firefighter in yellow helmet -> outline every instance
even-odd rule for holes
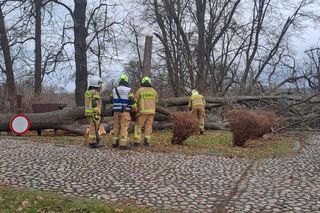
[[[194,89],[191,92],[191,96],[189,100],[189,104],[188,105],[190,111],[191,109],[191,114],[195,116],[200,120],[199,133],[200,134],[204,134],[204,124],[205,110],[206,102],[204,96],[200,95],[198,91]]]
[[[96,148],[99,147],[101,139],[100,138],[99,133],[101,114],[102,99],[101,98],[102,83],[103,83],[100,77],[98,76],[94,76],[89,79],[89,82],[88,89],[85,93],[85,116],[88,118],[89,122],[89,127],[86,134],[86,142],[90,144],[88,145],[92,148]]]
[[[112,105],[113,113],[113,125],[114,123],[113,130],[114,130],[112,142],[113,142],[112,147],[115,148],[120,147],[118,148],[123,150],[128,148],[128,130],[131,120],[130,113],[134,104],[134,96],[129,85],[128,76],[124,74],[120,76],[118,86],[113,89],[110,95]]]
[[[158,101],[158,95],[155,89],[152,87],[150,78],[146,76],[142,79],[141,84],[141,88],[136,92],[135,97],[136,105],[136,109],[138,112],[138,116],[135,127],[134,135],[135,141],[133,145],[137,146],[141,145],[142,140],[141,131],[143,126],[144,128],[144,145],[147,146],[150,144],[150,141],[152,133],[152,128],[156,110],[156,104]]]

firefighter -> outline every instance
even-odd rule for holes
[[[118,86],[113,89],[110,96],[112,105],[113,115],[113,131],[112,147],[115,148],[120,147],[118,148],[123,150],[128,148],[128,130],[131,120],[130,113],[134,104],[134,96],[129,85],[128,76],[124,74],[120,76]]]
[[[189,104],[188,105],[190,111],[191,109],[191,114],[198,118],[200,122],[199,130],[199,134],[204,134],[204,124],[205,110],[206,102],[204,96],[200,95],[198,91],[194,89],[191,92],[191,96],[189,100]]]
[[[102,83],[103,83],[100,77],[98,76],[93,76],[93,77],[89,79],[89,84],[88,89],[85,93],[85,116],[87,116],[90,125],[86,133],[86,142],[90,144],[88,145],[92,148],[96,148],[99,147],[100,143],[99,131],[100,127],[101,113],[101,108],[102,102],[101,97]]]
[[[133,146],[137,146],[141,145],[142,138],[141,133],[142,128],[144,127],[144,144],[145,146],[149,146],[152,133],[152,128],[156,110],[156,104],[158,101],[158,95],[155,89],[152,87],[150,78],[146,76],[142,80],[140,89],[136,92],[135,96],[136,106],[135,110],[136,110],[138,115],[135,127],[134,136],[135,140]]]

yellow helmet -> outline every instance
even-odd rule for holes
[[[142,84],[147,83],[151,84],[151,79],[147,76],[146,76],[142,78],[141,83]]]
[[[129,83],[129,80],[127,75],[123,74],[122,74],[119,79],[119,83],[122,81],[126,81],[124,82]]]
[[[191,92],[192,95],[198,95],[200,93],[196,90],[194,88]]]

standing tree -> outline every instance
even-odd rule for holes
[[[87,86],[88,74],[87,67],[86,40],[88,34],[87,29],[85,25],[86,17],[86,12],[87,0],[74,0],[74,43],[75,52],[76,74],[76,82],[75,80],[76,87],[75,92],[76,106],[84,106],[84,94],[86,90]]]
[[[41,94],[42,76],[42,58],[41,43],[42,45],[41,36],[41,24],[42,26],[41,19],[41,14],[42,4],[42,0],[34,0],[35,10],[35,63],[34,82],[34,94],[35,96],[39,96]]]
[[[12,60],[10,51],[10,47],[8,39],[6,30],[4,17],[2,9],[3,4],[0,3],[0,42],[1,48],[3,52],[3,55],[5,63],[5,69],[1,71],[5,72],[6,78],[6,85],[7,89],[10,93],[10,95],[8,95],[8,99],[10,106],[10,111],[14,113],[15,108],[16,92],[16,88],[14,74],[12,63]]]
[[[86,14],[87,0],[74,0],[74,11],[69,6],[64,3],[57,0],[52,0],[52,2],[56,3],[62,6],[67,9],[71,16],[73,20],[74,39],[75,61],[76,71],[75,78],[76,76],[75,85],[75,98],[77,106],[84,106],[84,94],[86,90],[87,86],[88,75],[87,66],[87,56],[86,49],[87,51],[86,39],[88,35],[86,24]]]
[[[144,59],[143,64],[143,76],[151,76],[151,71],[152,47],[152,41],[153,37],[152,34],[148,34],[145,39]]]

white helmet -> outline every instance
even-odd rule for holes
[[[98,76],[92,76],[89,80],[89,85],[87,86],[91,87],[90,86],[94,87],[99,88],[103,82],[101,78]]]

